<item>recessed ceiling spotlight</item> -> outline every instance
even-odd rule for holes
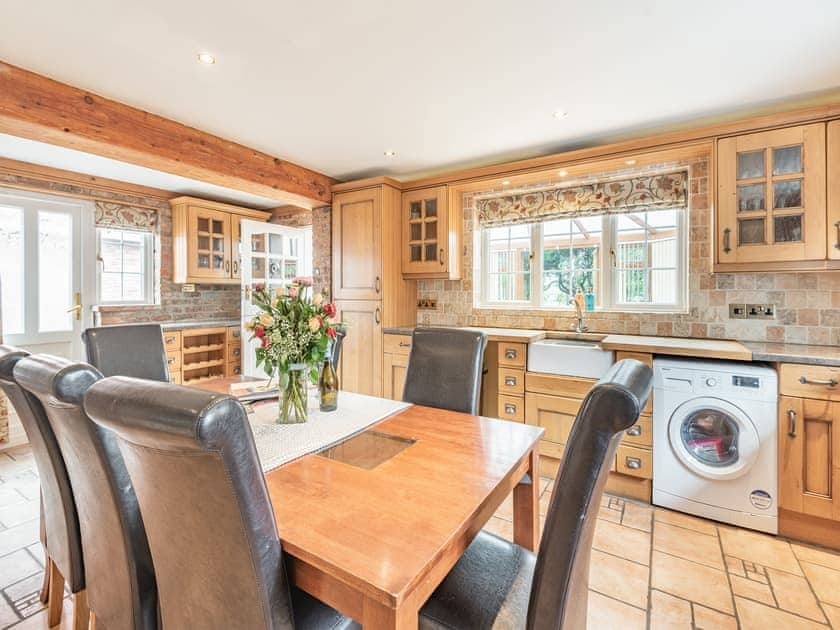
[[[202,52],[197,55],[198,61],[206,65],[212,65],[216,63],[216,58],[211,54],[207,52]]]
[[[628,165],[632,166],[632,165],[636,164],[636,160],[634,159],[630,159],[625,161],[625,164]]]
[[[560,120],[564,119],[568,117],[568,112],[564,110],[555,110],[552,114],[553,118]]]
[[[396,151],[391,150],[387,150],[383,152],[383,155],[388,158],[392,158],[396,156]]]
[[[569,173],[565,170],[561,170],[558,172],[558,176],[563,177],[567,176],[568,174]]]
[[[503,187],[504,186],[510,185],[510,181],[508,180],[504,180],[502,183]]]

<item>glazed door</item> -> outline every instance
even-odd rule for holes
[[[337,301],[338,319],[347,324],[347,335],[344,339],[340,356],[339,375],[339,382],[342,390],[374,396],[383,396],[383,342],[381,301]]]
[[[81,331],[93,322],[89,306],[94,300],[86,295],[94,290],[93,210],[83,201],[12,191],[0,190],[0,275],[2,279],[2,329],[4,343],[25,348],[34,353],[43,352],[77,360],[84,360]]]
[[[755,263],[789,261],[818,260],[826,258],[826,125],[822,123],[807,125],[722,139],[718,143],[718,263]]]
[[[404,193],[402,197],[402,224],[403,236],[402,259],[402,272],[406,274],[437,274],[446,273],[448,258],[448,225],[446,213],[447,207],[446,186]]]
[[[254,349],[256,341],[250,341],[251,333],[243,328],[246,323],[261,311],[253,304],[251,297],[254,286],[261,284],[271,291],[289,285],[295,277],[312,275],[312,251],[311,228],[295,228],[244,219],[241,219],[242,263],[241,267],[242,301],[241,308],[243,332],[241,336],[242,344],[242,374],[262,378],[266,375],[261,369],[256,367]]]
[[[332,210],[332,244],[334,300],[381,300],[382,282],[382,188],[371,188],[335,195]]]
[[[195,278],[224,279],[231,278],[231,255],[232,249],[231,226],[231,215],[226,212],[194,206],[188,206],[187,246],[188,254],[188,275]]]
[[[779,487],[781,508],[808,515],[840,521],[840,403],[821,400],[781,396],[779,402]]]

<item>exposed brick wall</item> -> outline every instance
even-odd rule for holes
[[[292,227],[312,226],[313,262],[313,274],[316,288],[329,290],[331,286],[331,207],[327,206],[310,210],[289,206],[284,206],[274,210],[272,215],[271,222]]]
[[[840,272],[712,274],[711,207],[708,186],[708,159],[700,159],[687,163],[655,165],[649,171],[681,166],[689,168],[689,312],[685,314],[668,314],[616,312],[594,312],[585,314],[586,323],[593,332],[765,341],[839,345],[840,341]],[[428,325],[466,325],[568,330],[574,320],[574,312],[567,310],[537,310],[483,309],[474,306],[476,288],[473,279],[475,209],[470,195],[466,195],[464,205],[464,275],[461,281],[427,280],[418,282],[418,297],[438,299],[438,311],[418,310],[418,323]],[[777,306],[777,318],[773,320],[733,320],[728,317],[728,303],[771,303]],[[586,179],[602,179],[607,174],[599,172]]]

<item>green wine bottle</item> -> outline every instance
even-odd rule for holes
[[[333,367],[330,354],[325,357],[319,380],[320,406],[320,411],[325,412],[335,411],[337,407],[338,391],[339,387],[337,375]]]

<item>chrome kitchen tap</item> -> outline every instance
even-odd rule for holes
[[[589,328],[583,324],[583,310],[580,303],[578,299],[573,300],[575,306],[577,322],[577,324],[572,324],[571,326],[575,332],[579,334],[587,332]]]

